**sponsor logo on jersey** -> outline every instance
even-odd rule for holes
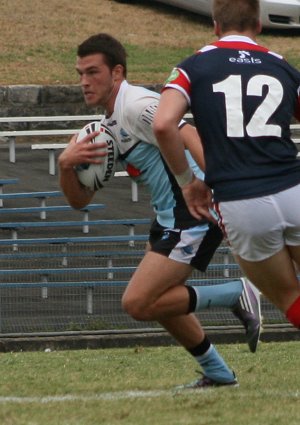
[[[112,139],[108,140],[107,141],[107,166],[105,174],[103,181],[108,181],[111,176],[113,172],[114,168],[115,160],[115,147],[114,143]]]
[[[170,232],[168,231],[164,231],[163,236],[162,234],[161,240],[165,240],[169,239],[170,235]]]
[[[105,125],[112,127],[117,125],[117,122],[118,121],[114,120],[110,122],[105,123],[107,124]]]
[[[120,130],[120,134],[121,142],[123,143],[127,143],[131,142],[131,138],[126,131],[122,128]]]
[[[151,125],[153,121],[155,113],[157,109],[157,102],[147,106],[142,112],[139,118],[139,120],[146,124]]]
[[[187,246],[189,245],[182,247],[181,249],[183,253],[189,255],[193,254],[193,246]]]
[[[241,50],[239,52],[238,50],[239,57],[231,57],[229,58],[229,62],[233,63],[242,64],[260,64],[262,63],[261,59],[253,57],[249,51]]]

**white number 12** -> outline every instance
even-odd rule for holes
[[[244,137],[245,133],[245,127],[247,135],[251,137],[272,136],[280,137],[282,132],[280,125],[267,124],[268,120],[280,104],[283,98],[283,88],[280,82],[276,78],[266,75],[256,75],[249,80],[247,87],[247,96],[257,96],[262,97],[263,93],[263,88],[267,87],[268,91],[265,97],[255,111],[247,125],[244,124],[243,104],[242,93],[242,80],[241,75],[231,75],[222,81],[213,85],[213,91],[224,93],[225,97],[227,129],[227,137]]]

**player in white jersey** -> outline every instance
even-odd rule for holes
[[[213,14],[215,22],[215,33],[220,39],[181,62],[173,71],[162,94],[154,123],[154,130],[164,156],[175,174],[185,181],[183,192],[190,210],[197,219],[204,216],[209,219],[212,194],[204,183],[195,178],[185,159],[178,130],[178,123],[187,110],[191,108],[197,129],[202,139],[206,163],[206,182],[213,191],[214,199],[220,215],[220,224],[224,229],[233,252],[242,269],[249,278],[286,316],[293,325],[300,329],[300,287],[294,264],[300,265],[300,163],[297,150],[291,139],[290,125],[293,118],[300,120],[300,72],[287,63],[282,57],[257,44],[256,37],[261,28],[259,18],[259,0],[213,0]]]
[[[76,68],[79,74],[85,101],[89,106],[104,106],[106,113],[104,120],[117,141],[120,152],[120,161],[131,177],[139,184],[146,185],[151,195],[152,204],[156,214],[156,219],[150,229],[148,250],[126,288],[122,300],[123,309],[137,320],[156,320],[182,345],[190,352],[203,369],[204,376],[191,386],[198,388],[226,385],[237,385],[237,378],[210,342],[193,312],[210,307],[219,306],[230,308],[245,326],[248,345],[252,352],[256,351],[261,325],[259,297],[250,283],[242,279],[218,285],[186,287],[185,283],[194,268],[204,272],[215,251],[222,240],[222,234],[218,226],[207,221],[195,219],[189,212],[183,199],[180,187],[161,156],[152,128],[153,119],[159,100],[159,95],[144,88],[130,85],[126,80],[126,53],[122,45],[110,35],[101,33],[89,38],[78,47]],[[75,135],[59,157],[60,177],[60,184],[70,204],[76,208],[81,208],[92,200],[94,193],[81,185],[73,168],[80,163],[100,163],[98,148],[104,144],[88,143],[96,133],[92,133],[77,144]],[[185,145],[190,151],[187,155],[188,161],[200,178],[204,178],[195,161],[204,168],[202,150],[195,128],[184,122],[180,122],[180,132]]]

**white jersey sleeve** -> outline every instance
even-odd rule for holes
[[[141,141],[158,146],[152,127],[154,116],[156,112],[158,105],[159,99],[159,95],[153,94],[148,91],[145,91],[145,95],[137,98],[132,101],[127,103],[126,107],[123,112],[123,120],[124,126],[129,133],[134,136],[137,140]]]

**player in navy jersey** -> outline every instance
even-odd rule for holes
[[[206,336],[198,320],[193,312],[212,307],[220,306],[230,308],[245,326],[248,345],[252,352],[256,352],[261,324],[259,295],[253,286],[245,279],[240,279],[219,285],[186,287],[185,283],[194,268],[204,272],[209,262],[222,239],[222,233],[218,226],[205,220],[199,220],[190,214],[184,201],[180,187],[160,154],[152,127],[153,118],[159,101],[159,95],[142,87],[130,85],[126,80],[126,53],[122,45],[108,34],[99,34],[89,38],[79,46],[76,67],[80,80],[86,104],[90,106],[103,106],[106,112],[104,121],[114,136],[120,152],[120,161],[133,180],[148,187],[156,218],[150,230],[148,250],[125,290],[122,301],[125,311],[138,320],[157,320],[181,344],[192,354],[203,369],[204,375],[193,387],[201,388],[224,385],[236,385],[238,380]],[[88,143],[97,133],[92,133],[80,142],[76,143],[76,135],[72,138],[68,146],[59,157],[60,184],[70,204],[76,208],[81,208],[90,202],[95,193],[80,184],[74,168],[81,163],[100,163],[98,148],[105,144]],[[200,179],[204,177],[199,167],[204,168],[203,156],[197,133],[194,127],[183,121],[179,124],[182,140],[191,153],[186,151],[186,157]]]
[[[219,223],[226,235],[235,257],[248,278],[281,310],[295,327],[300,328],[300,287],[293,263],[300,264],[300,162],[297,156],[297,150],[291,139],[290,126],[293,117],[300,120],[300,73],[286,62],[281,56],[257,44],[256,36],[260,31],[259,0],[213,0],[213,11],[215,33],[219,40],[203,48],[177,66],[166,83],[154,121],[154,129],[162,152],[170,167],[181,183],[184,196],[191,212],[197,218],[206,217],[211,220],[210,209],[213,201],[220,217]],[[185,159],[178,130],[178,123],[189,107],[193,113],[195,124],[202,141],[206,165],[206,184],[195,178]]]

